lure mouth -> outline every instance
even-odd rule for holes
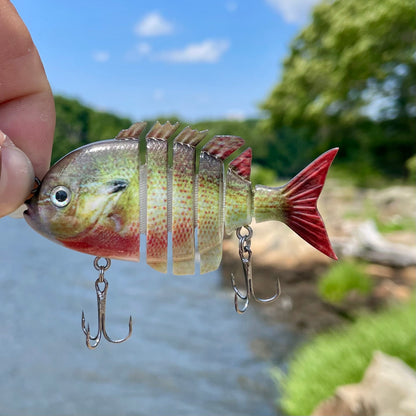
[[[33,213],[32,201],[33,197],[29,199],[27,199],[24,203],[24,205],[26,208],[23,213],[24,216],[30,216],[32,212]]]
[[[28,217],[33,217],[34,209],[35,202],[33,201],[38,198],[37,197],[39,193],[40,189],[41,182],[36,176],[35,179],[35,187],[31,192],[27,199],[22,206],[26,206],[26,210],[23,211],[23,215],[26,220],[27,218]]]
[[[27,202],[26,200],[24,204],[23,204],[26,209],[23,212],[23,216],[25,217],[30,215],[29,207],[28,202],[29,204],[29,200],[27,200]]]
[[[35,207],[35,196],[32,196],[32,197],[26,200],[24,204],[26,206],[26,210],[22,213],[25,219],[32,228],[37,229],[39,225],[39,221],[36,221],[37,216],[36,213],[37,211]]]
[[[27,223],[31,228],[45,237],[52,240],[55,240],[54,236],[52,235],[50,230],[49,225],[45,219],[44,207],[40,207],[38,201],[38,195],[34,195],[29,199],[25,201],[26,209],[23,213],[23,217]]]

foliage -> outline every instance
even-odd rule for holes
[[[81,104],[78,100],[65,98],[61,96],[55,96],[56,118],[56,125],[52,158],[53,162],[72,150],[93,141],[106,139],[114,137],[121,129],[126,128],[132,123],[129,119],[120,117],[107,112],[99,112]]]
[[[250,180],[253,186],[260,184],[270,186],[276,186],[277,181],[277,177],[275,171],[269,168],[263,167],[257,164],[253,164],[251,171]]]
[[[416,180],[416,155],[414,155],[406,161],[406,168],[408,172],[409,179],[414,183]]]
[[[412,368],[416,367],[415,343],[416,339],[414,324],[415,310],[416,305],[414,299],[407,304],[393,307],[380,313],[362,316],[354,323],[345,329],[319,335],[309,343],[297,350],[289,365],[289,372],[286,377],[279,369],[273,370],[273,375],[278,384],[282,395],[281,404],[285,412],[291,415],[305,415],[310,414],[316,405],[333,394],[337,386],[359,382],[362,378],[365,370],[370,362],[374,351],[379,350],[393,356],[399,357]]]
[[[282,128],[289,129],[299,135],[300,142],[315,152],[322,151],[330,147],[339,146],[338,165],[341,161],[348,167],[351,173],[355,172],[364,179],[374,171],[393,176],[405,176],[405,160],[416,151],[416,126],[413,120],[416,113],[416,65],[414,41],[415,33],[415,6],[413,0],[325,0],[314,9],[312,24],[303,29],[292,42],[290,54],[284,62],[281,81],[273,90],[263,106],[270,113],[269,128],[280,132]]]
[[[244,138],[246,144],[253,149],[253,162],[268,171],[266,180],[273,181],[276,174],[270,171],[277,172],[284,177],[291,177],[304,167],[304,149],[296,145],[297,139],[284,134],[278,139],[275,134],[264,132],[262,121],[255,119],[242,120],[244,121],[232,120],[202,121],[191,124],[192,128],[203,130],[208,129],[211,137],[215,135],[236,135]],[[100,112],[86,106],[74,99],[70,99],[60,96],[55,96],[55,102],[57,118],[52,160],[55,161],[73,149],[93,141],[112,138],[122,129],[129,127],[132,121],[126,118],[116,116],[107,112]],[[186,124],[174,116],[169,118],[164,117],[157,119],[162,123],[168,120],[172,122],[180,121],[182,129]],[[147,120],[150,127],[156,120]],[[267,171],[261,171],[263,175]]]
[[[353,261],[339,261],[341,262],[334,263],[324,275],[320,279],[318,285],[319,292],[322,298],[330,302],[337,303],[341,302],[349,293],[354,291],[363,294],[368,294],[372,288],[372,279],[365,273],[364,265]]]
[[[274,170],[279,177],[289,178],[295,175],[309,163],[314,157],[313,145],[304,142],[301,134],[290,129],[282,128],[276,133],[265,128],[265,120],[249,119],[247,120],[210,120],[202,121],[193,124],[193,127],[199,129],[208,129],[210,134],[214,135],[219,134],[226,134],[240,136],[245,140],[246,144],[252,148],[253,152],[253,162],[258,165]]]
[[[405,231],[414,232],[415,230],[415,221],[413,217],[397,216],[392,216],[389,221],[382,221],[375,217],[374,220],[377,228],[380,232],[385,234],[393,232],[401,231]]]
[[[308,139],[306,129],[295,129],[284,127],[275,132],[265,129],[265,120],[250,119],[246,120],[207,120],[190,124],[195,129],[204,130],[208,129],[211,137],[217,134],[225,134],[241,136],[253,151],[253,163],[269,171],[267,181],[273,181],[271,171],[280,178],[289,178],[293,176],[311,162],[318,152],[316,143]],[[57,117],[52,161],[54,162],[73,149],[93,141],[112,138],[122,129],[126,128],[133,122],[129,119],[106,112],[97,111],[82,104],[77,100],[56,96],[55,101]],[[338,157],[330,173],[343,172],[342,176],[350,183],[359,184],[369,184],[369,178],[375,179],[376,175],[364,161],[369,160],[372,156],[362,152],[358,160],[362,160],[363,169],[358,169],[356,165],[339,165]],[[171,122],[180,121],[182,129],[186,124],[174,116],[169,118]],[[158,120],[162,123],[167,120],[164,116]],[[156,120],[147,120],[150,127]],[[386,183],[382,177],[379,182]],[[364,167],[368,168],[363,175]],[[263,175],[267,171],[261,171]]]

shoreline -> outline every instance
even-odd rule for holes
[[[272,296],[276,289],[276,277],[280,279],[281,297],[271,304],[261,304],[254,301],[250,302],[250,307],[254,307],[266,319],[272,322],[284,323],[306,334],[315,334],[352,321],[360,313],[375,311],[389,304],[409,299],[416,286],[416,265],[397,267],[371,262],[364,262],[366,271],[373,282],[373,290],[366,296],[351,292],[339,305],[324,301],[318,293],[317,282],[334,262],[307,244],[285,225],[276,222],[252,223],[253,232],[252,245],[253,257],[253,285],[257,296],[266,298]],[[370,189],[366,190],[340,185],[335,181],[329,181],[320,199],[318,205],[327,226],[329,236],[335,247],[339,241],[356,235],[358,227],[369,218],[387,222],[403,219],[414,223],[416,208],[416,188],[395,186],[379,190]],[[224,285],[229,286],[231,272],[235,275],[238,287],[243,291],[242,267],[238,252],[238,241],[234,234],[224,239],[221,272]],[[415,234],[408,229],[395,231],[383,234],[383,238],[393,243],[398,243],[415,248]],[[341,261],[355,258],[339,255]]]

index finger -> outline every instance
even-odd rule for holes
[[[20,149],[28,156],[32,163],[36,174],[40,178],[44,176],[49,166],[55,125],[55,113],[53,96],[44,69],[36,48],[26,27],[14,7],[9,0],[0,0],[0,129],[7,134]]]

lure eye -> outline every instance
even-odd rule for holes
[[[59,208],[65,207],[65,206],[69,204],[71,197],[71,193],[69,189],[64,186],[57,186],[51,191],[51,195],[50,197],[52,204]]]

